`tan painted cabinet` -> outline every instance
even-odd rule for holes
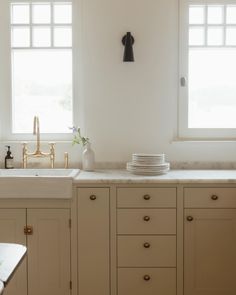
[[[80,188],[77,190],[78,198],[77,197],[78,205],[78,294],[81,295],[110,295],[110,207],[109,188]]]
[[[50,295],[54,294],[61,295],[70,294],[70,230],[69,226],[70,214],[70,209],[0,209],[0,236],[1,242],[12,242],[25,244],[28,250],[27,257],[17,271],[16,275],[7,287],[6,292],[7,295],[35,295],[39,294]],[[26,231],[28,232],[26,236]]]
[[[185,191],[185,196],[184,237],[184,295],[236,295],[236,282],[235,278],[236,270],[236,215],[235,202],[236,198],[235,189],[221,189],[198,188],[194,189],[189,189]]]
[[[117,285],[118,295],[128,295],[132,294],[139,295],[154,295],[158,294],[167,295],[176,295],[176,188],[118,188],[117,192]]]

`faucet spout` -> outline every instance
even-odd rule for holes
[[[49,152],[45,152],[41,151],[40,146],[40,127],[39,120],[38,116],[34,116],[33,127],[33,134],[37,136],[36,146],[36,150],[33,152],[28,152],[27,145],[27,144],[25,141],[23,144],[23,168],[27,168],[27,161],[29,157],[38,158],[42,158],[49,157],[51,166],[51,168],[54,168],[55,156],[55,144],[54,142],[50,142],[49,144],[50,148]]]
[[[36,152],[40,152],[40,130],[39,119],[36,115],[34,118],[33,130],[33,134],[37,136],[36,148]]]

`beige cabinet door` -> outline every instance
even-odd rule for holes
[[[236,295],[236,209],[185,209],[185,215],[184,254],[184,295]]]
[[[105,188],[79,188],[78,191],[78,283],[79,295],[106,295],[110,294],[109,257],[110,250],[109,249],[109,189]]]
[[[5,243],[18,243],[26,246],[26,237],[24,234],[24,227],[26,223],[26,209],[0,209],[0,242]],[[10,282],[7,286],[4,292],[4,295],[27,295],[27,281],[26,262],[27,258],[25,257],[21,264],[18,268]]]
[[[28,295],[63,295],[70,294],[70,227],[69,228],[70,213],[70,209],[27,209],[27,226],[32,226],[33,231],[32,234],[27,236],[28,242]]]

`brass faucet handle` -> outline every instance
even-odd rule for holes
[[[55,142],[49,142],[50,148],[50,154],[49,152],[50,158],[51,166],[52,170],[54,168],[55,160]]]
[[[49,142],[50,150],[52,155],[55,151],[55,144],[57,143],[53,142]]]
[[[22,150],[23,156],[22,154],[23,157],[22,166],[24,169],[27,168],[27,142],[22,142],[23,149]]]
[[[68,169],[69,159],[68,152],[65,152],[64,155],[64,168],[67,169]]]

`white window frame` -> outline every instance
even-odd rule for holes
[[[35,140],[35,136],[33,134],[33,117],[32,120],[32,134],[24,133],[12,134],[12,112],[11,75],[11,5],[9,4],[19,2],[23,4],[24,0],[1,0],[0,7],[0,60],[1,67],[0,68],[0,141],[6,142],[7,141],[28,141]],[[78,15],[79,0],[70,0],[72,3],[72,45],[73,71],[72,75],[73,79],[73,96],[72,109],[73,107],[72,119],[73,125],[78,126],[80,121],[79,118],[80,114],[78,106],[79,104],[79,87],[78,82],[79,78],[78,59],[78,44],[80,36],[79,26],[80,27],[78,19],[80,19]],[[72,136],[71,133],[41,133],[41,139],[46,141],[50,140],[61,141],[71,141]],[[30,2],[41,3],[51,1],[43,0],[30,0]],[[64,3],[69,1],[67,0],[54,0],[58,3],[60,2]]]
[[[189,19],[188,11],[189,5],[201,5],[212,4],[210,5],[231,4],[236,5],[236,0],[179,0],[179,78],[178,119],[178,138],[182,140],[186,139],[187,140],[236,140],[236,128],[188,128],[188,54],[189,56],[188,47],[188,41]],[[185,86],[181,86],[181,78],[185,78],[186,84]]]

